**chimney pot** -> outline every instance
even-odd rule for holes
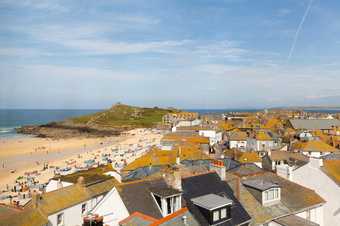
[[[77,185],[81,186],[85,186],[85,180],[83,176],[79,176],[81,177],[78,177],[77,181]]]

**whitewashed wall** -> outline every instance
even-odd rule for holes
[[[120,221],[124,219],[129,216],[129,215],[128,211],[123,202],[119,194],[116,189],[117,188],[113,188],[97,205],[91,212],[95,214],[99,214],[100,216],[104,216],[104,224],[106,224],[110,226],[118,226]]]
[[[324,206],[324,225],[326,226],[339,225],[340,219],[340,187],[321,170],[319,166],[319,159],[313,159],[311,158],[309,163],[302,167],[294,171],[293,172],[293,181],[316,191],[326,202]]]

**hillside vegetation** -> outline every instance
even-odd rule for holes
[[[76,124],[80,124],[85,125],[92,127],[104,127],[115,128],[120,127],[124,128],[129,127],[152,127],[163,121],[162,118],[165,114],[172,112],[176,112],[178,110],[163,109],[155,107],[156,108],[143,108],[125,105],[121,104],[118,104],[107,110],[93,114],[72,118],[71,121]]]

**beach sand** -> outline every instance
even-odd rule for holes
[[[55,140],[44,138],[21,137],[19,138],[11,138],[7,139],[3,138],[0,139],[0,185],[11,184],[18,176],[23,175],[25,171],[41,170],[45,162],[52,164],[59,164],[66,160],[79,154],[83,154],[91,151],[123,141],[123,140],[127,138],[119,137],[95,138],[76,138]],[[16,171],[13,173],[10,171]]]
[[[86,159],[90,159],[101,153],[111,153],[111,148],[119,146],[122,147],[127,147],[134,144],[140,144],[144,146],[148,144],[159,144],[162,135],[150,132],[144,133],[137,130],[132,130],[127,135],[121,136],[101,138],[76,138],[55,140],[44,138],[39,138],[25,137],[5,139],[0,139],[0,190],[5,189],[7,184],[9,185],[13,185],[16,179],[21,176],[26,172],[38,171],[40,173],[39,180],[40,183],[44,183],[54,176],[53,169],[42,171],[45,162],[52,166],[62,167],[66,166],[66,160],[74,160],[78,162],[82,162]]]

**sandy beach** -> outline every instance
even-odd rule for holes
[[[43,138],[22,137],[18,138],[12,138],[8,139],[2,138],[0,140],[0,184],[12,183],[19,175],[23,175],[25,171],[41,170],[44,163],[54,164],[80,154],[90,152],[96,149],[114,144],[122,141],[127,138],[119,137],[97,138],[78,138],[54,140]]]
[[[23,175],[27,172],[38,171],[41,175],[39,179],[41,183],[47,182],[53,175],[53,170],[48,170],[42,171],[45,162],[52,166],[63,167],[67,165],[65,161],[73,161],[82,162],[86,159],[90,159],[102,153],[111,153],[111,148],[119,146],[122,147],[127,147],[134,144],[145,143],[140,140],[148,139],[150,143],[152,139],[154,144],[158,143],[162,135],[150,133],[146,134],[132,131],[126,135],[122,136],[99,138],[76,138],[55,140],[44,138],[23,137],[7,139],[0,138],[0,189],[5,189],[7,184],[9,185],[13,184],[18,177]]]

